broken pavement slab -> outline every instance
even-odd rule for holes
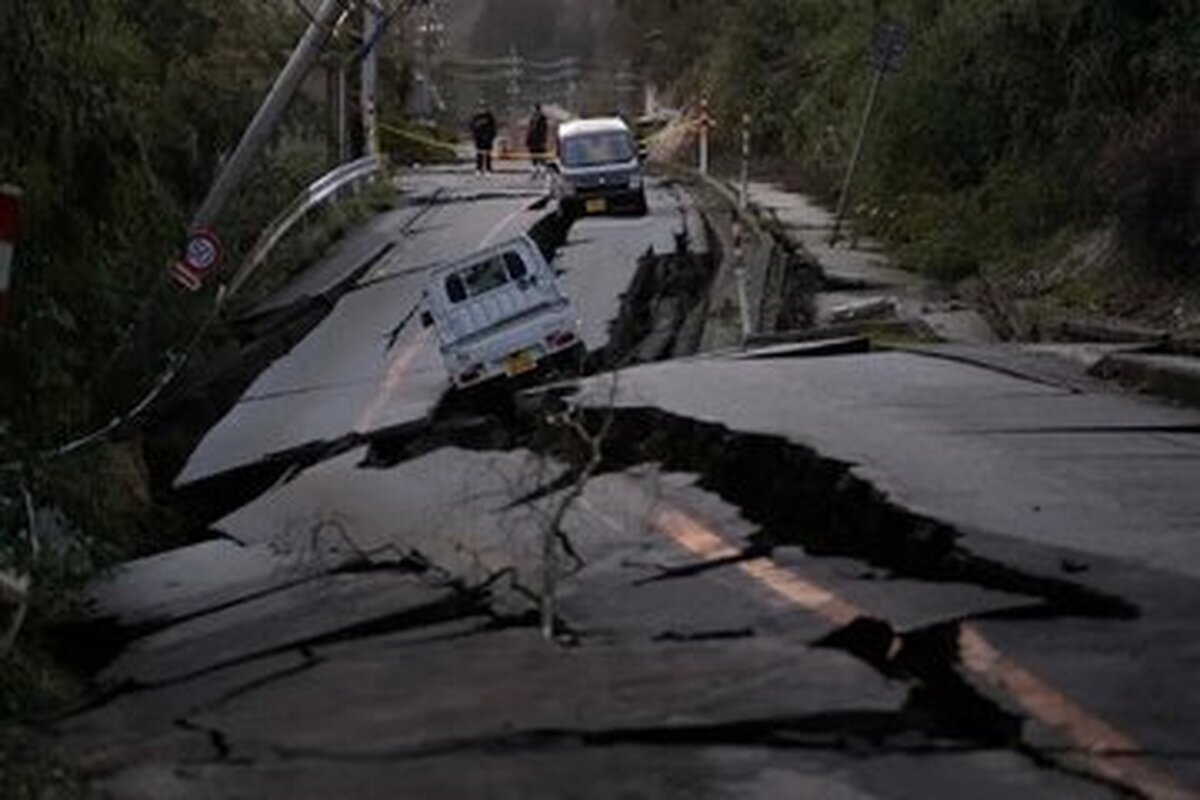
[[[685,212],[686,206],[679,193],[651,178],[648,184],[648,215],[638,218],[582,217],[572,225],[567,240],[556,256],[553,266],[560,274],[560,284],[571,300],[582,321],[581,337],[589,352],[598,352],[608,346],[614,325],[620,315],[622,297],[634,281],[642,259],[648,252],[660,258],[675,253],[679,235],[698,240],[696,252],[704,246],[704,230],[699,221]]]
[[[214,670],[160,687],[123,691],[100,699],[96,704],[71,717],[57,721],[52,731],[58,750],[87,777],[94,778],[149,762],[199,761],[216,755],[211,738],[180,726],[178,722],[199,711],[226,702],[266,682],[282,678],[311,667],[316,661],[310,656],[295,649]]]
[[[974,309],[961,308],[955,309],[921,311],[919,318],[941,341],[971,344],[993,344],[1001,341],[984,316]]]
[[[273,544],[286,547],[315,534],[347,540],[368,558],[394,559],[413,552],[469,586],[480,585],[502,570],[518,567],[529,576],[540,558],[540,532],[546,516],[537,509],[514,504],[523,496],[538,491],[563,474],[563,466],[525,451],[510,453],[482,453],[446,447],[389,468],[364,466],[367,451],[361,448],[315,466],[217,523],[213,527],[244,543]]]
[[[872,351],[871,343],[868,338],[860,336],[842,337],[801,341],[765,346],[756,346],[739,353],[730,353],[728,357],[751,360],[764,360],[786,358],[814,358],[841,355],[859,354]]]
[[[333,540],[314,542],[297,541],[288,549],[276,547],[247,547],[232,541],[218,539],[123,564],[89,586],[84,600],[87,618],[110,621],[120,627],[136,629],[159,626],[237,603],[249,597],[271,592],[338,569],[361,558],[344,543]]]
[[[820,264],[831,289],[891,289],[895,291],[918,287],[924,282],[918,276],[889,266],[880,246],[864,238],[845,246],[829,244],[835,222],[833,213],[815,203],[811,198],[763,182],[750,182],[749,187],[749,202],[778,223],[783,232]]]
[[[1141,392],[1159,396],[1194,407],[1200,407],[1200,359],[1192,356],[1145,353],[1115,353],[1107,355],[1091,369],[1091,373],[1101,378],[1117,380],[1122,384]]]
[[[310,648],[320,642],[425,625],[467,614],[476,608],[474,599],[452,586],[435,584],[400,569],[377,572],[337,574],[320,577],[195,617],[134,641],[98,676],[101,683],[110,685],[159,686],[229,665],[233,665],[295,649]]]
[[[1193,788],[1193,798],[1200,789],[1200,752],[1191,746],[1200,714],[1200,698],[1183,687],[1176,688],[1173,676],[1193,675],[1200,661],[1200,645],[1194,634],[1195,587],[1186,587],[1173,614],[1151,613],[1135,626],[1115,620],[1057,618],[1019,620],[981,619],[971,625],[1010,658],[1070,696],[1086,701],[1086,712],[1101,720],[1121,722],[1117,733],[1096,726],[1097,747],[1120,745],[1117,735],[1130,738],[1149,765]],[[1049,750],[1061,744],[1061,731],[1042,721],[1030,720],[1025,735],[1031,746]]]
[[[844,558],[814,557],[795,547],[778,547],[771,554],[773,561],[861,609],[865,616],[885,622],[896,634],[905,634],[978,617],[1037,609],[1045,603],[1041,598],[1012,592],[1005,592],[966,583],[946,581],[930,582],[898,577],[866,562]]]
[[[706,643],[595,644],[566,649],[546,642],[532,629],[478,635],[455,641],[431,642],[405,651],[403,658],[376,652],[368,644],[287,680],[270,684],[220,709],[196,715],[191,722],[203,728],[223,731],[233,755],[253,756],[262,751],[331,758],[405,757],[452,747],[484,746],[545,732],[582,735],[624,730],[710,727],[750,720],[777,720],[784,730],[791,720],[819,719],[821,715],[855,710],[899,714],[908,692],[847,655],[770,640]],[[342,708],[373,708],[366,719],[341,713]]]
[[[1197,413],[1115,396],[1063,389],[971,364],[900,352],[816,359],[752,361],[709,358],[623,370],[614,399],[609,378],[598,377],[585,384],[584,403],[599,409],[614,404],[624,410],[649,408],[741,433],[775,436],[839,462],[902,507],[952,527],[1133,560],[1151,567],[1200,577],[1200,541],[1191,533],[1200,528],[1200,498],[1192,489],[1200,469],[1199,452],[1158,437],[1175,431],[1184,437],[1200,423]]]
[[[1194,617],[1200,499],[1192,489],[1200,460],[1196,414],[1141,400],[1061,386],[1047,374],[1022,378],[1021,370],[952,358],[885,353],[762,362],[713,358],[624,370],[615,401],[602,377],[583,389],[582,403],[618,407],[612,436],[663,441],[648,452],[704,474],[705,485],[742,496],[746,514],[760,518],[781,512],[780,497],[800,510],[818,494],[845,501],[826,510],[783,516],[771,526],[777,541],[810,542],[825,558],[813,560],[812,582],[856,604],[861,615],[879,614],[892,627],[915,625],[914,634],[943,636],[965,617],[977,617],[986,631],[1005,624],[1013,632],[1000,655],[976,636],[971,669],[989,677],[987,695],[1046,724],[1056,734],[1035,744],[1043,753],[1082,747],[1114,724],[1131,736],[1108,737],[1133,755],[1105,758],[1096,774],[1112,775],[1126,759],[1143,785],[1177,785],[1153,776],[1153,769],[1188,779],[1192,768],[1160,764],[1162,751],[1184,753],[1200,709],[1189,704],[1166,739],[1145,735],[1150,724],[1134,687],[1150,691],[1200,667],[1181,622]],[[1105,620],[1104,647],[1123,654],[1130,669],[1108,682],[1079,677],[1088,660],[1065,644],[1061,661],[1046,666],[1044,683],[1024,665],[1038,665],[1036,639],[1022,643],[1023,619],[1068,619],[1046,629],[1070,631],[1075,616]],[[905,580],[891,586],[875,572],[862,584],[821,575],[831,553],[865,551],[875,570],[890,570]],[[979,580],[979,586],[954,587],[954,578]],[[1156,707],[1167,713],[1173,695],[1165,693]],[[798,593],[828,603],[808,586]],[[1003,664],[1004,675],[988,675],[994,664]]]
[[[561,647],[546,643],[533,632],[517,630],[423,644],[400,653],[381,652],[368,641],[355,642],[317,663],[187,716],[185,728],[221,744],[206,757],[172,760],[170,747],[154,748],[155,735],[175,740],[177,732],[154,732],[143,751],[160,755],[110,772],[99,786],[115,798],[280,797],[338,795],[393,797],[398,782],[416,796],[478,796],[503,785],[523,797],[611,797],[618,786],[666,797],[775,797],[795,791],[827,797],[894,797],[897,783],[924,792],[959,785],[997,797],[1099,797],[1097,788],[1037,767],[1021,756],[924,728],[919,712],[909,713],[907,690],[844,654],[768,640]],[[370,707],[368,717],[346,712]]]
[[[1115,794],[1050,770],[1039,769],[1018,755],[999,749],[978,749],[954,752],[874,753],[848,745],[843,753],[747,746],[633,745],[594,747],[561,746],[445,754],[395,761],[356,762],[313,759],[282,759],[249,764],[152,764],[125,772],[104,782],[104,789],[119,800],[205,800],[214,796],[234,800],[291,800],[298,797],[352,797],[364,800],[394,800],[398,785],[412,798],[477,798],[494,796],[498,786],[522,800],[609,800],[614,797],[677,800],[776,800],[782,797],[819,798],[826,800],[880,800],[884,798],[985,797],[994,800],[1061,800],[1115,798]]]
[[[493,181],[480,181],[474,175],[452,173],[424,178],[444,188],[411,226],[396,236],[393,248],[373,265],[358,287],[343,295],[329,315],[297,345],[262,372],[231,411],[201,441],[174,483],[180,488],[317,446],[428,421],[450,386],[434,335],[416,320],[425,287],[424,272],[430,265],[471,252],[480,245],[523,233],[553,210],[530,208],[545,193],[524,174],[506,174]],[[653,213],[641,219],[599,218],[583,220],[555,267],[564,270],[563,286],[577,301],[587,345],[594,349],[607,345],[612,324],[621,309],[620,299],[639,269],[639,258],[648,248],[665,255],[673,252],[678,232],[704,243],[703,226],[683,195],[656,183],[652,189]]]
[[[834,226],[834,214],[816,203],[812,198],[766,183],[752,182],[749,188],[750,204],[776,222],[776,232],[797,246],[821,267],[824,289],[814,298],[818,322],[829,323],[896,317],[916,320],[933,335],[945,342],[990,343],[998,340],[986,319],[976,311],[946,300],[944,289],[918,275],[892,267],[880,244],[851,236],[848,241],[831,244]]]
[[[382,224],[396,226],[388,253],[372,264],[356,288],[343,295],[328,316],[285,356],[270,364],[223,419],[203,439],[174,483],[179,488],[310,446],[427,420],[449,386],[434,337],[415,320],[424,292],[424,270],[435,263],[471,252],[484,244],[521,233],[545,212],[530,209],[546,191],[528,182],[528,175],[510,175],[482,182],[467,170],[441,171],[425,177],[435,188],[418,216],[396,212],[386,215]],[[336,255],[327,266],[319,265],[312,280],[321,283],[324,273],[345,267]]]
[[[429,433],[409,439],[394,432],[361,449],[290,475],[289,480],[221,523],[254,549],[345,541],[378,568],[339,572],[308,583],[325,586],[309,594],[297,587],[246,600],[160,632],[127,654],[126,673],[163,678],[162,688],[126,693],[103,709],[136,720],[145,740],[123,756],[112,756],[104,788],[121,797],[343,795],[348,790],[454,794],[482,774],[540,789],[577,789],[584,773],[611,797],[617,774],[646,781],[653,758],[667,764],[683,795],[893,797],[899,787],[1005,796],[1103,796],[1105,790],[1046,769],[1020,754],[1019,719],[991,707],[978,727],[942,727],[944,711],[921,705],[929,690],[940,701],[956,697],[936,681],[912,692],[912,683],[886,679],[862,660],[804,643],[826,634],[837,621],[763,600],[743,565],[790,571],[793,579],[836,585],[857,608],[887,616],[898,629],[950,626],[948,619],[1028,610],[1029,598],[976,586],[885,579],[883,568],[848,561],[739,561],[750,549],[770,509],[721,497],[723,474],[687,460],[693,452],[709,446],[708,433],[675,437],[669,468],[640,464],[593,478],[562,521],[569,539],[585,560],[562,583],[562,616],[581,623],[572,648],[541,641],[525,616],[473,606],[447,623],[426,614],[428,607],[403,581],[432,580],[431,590],[460,574],[471,583],[496,579],[499,571],[530,583],[540,562],[539,543],[569,484],[553,485],[565,466],[522,449],[493,454],[443,446]],[[780,427],[795,413],[827,437],[858,418],[851,442],[860,454],[889,441],[917,441],[925,456],[948,450],[952,469],[968,468],[972,458],[990,460],[992,481],[1019,458],[997,463],[1011,424],[1024,435],[1029,420],[1080,394],[1057,386],[950,360],[931,368],[928,356],[825,355],[822,357],[739,362],[748,372],[718,373],[698,358],[700,379],[687,401],[703,405],[701,412],[725,417],[724,402],[745,402]],[[1110,433],[1141,458],[1161,458],[1172,438],[1105,431],[1105,437],[1081,446],[1076,431],[1037,431],[1037,443],[1064,460],[1109,456]],[[618,415],[641,414],[664,397],[654,382],[622,375]],[[728,425],[719,444],[729,452],[769,456],[748,443],[752,435]],[[1102,401],[1076,404],[1072,409],[1100,426],[1121,417]],[[689,524],[675,527],[678,539],[655,529],[663,510]],[[88,735],[103,743],[113,716],[93,717]],[[748,461],[739,462],[743,482],[771,485]],[[811,499],[804,486],[777,499],[801,505]],[[869,479],[889,473],[880,464],[859,468]],[[1098,559],[1078,568],[1095,575],[1104,573]],[[754,387],[730,401],[731,384]],[[904,477],[936,481],[936,469]],[[1048,496],[1071,482],[1062,478],[1046,489]],[[847,475],[864,461],[841,461]],[[1143,492],[1159,472],[1140,477]],[[976,443],[958,454],[959,438]]]

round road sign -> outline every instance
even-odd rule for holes
[[[196,273],[206,273],[219,266],[222,256],[222,248],[218,238],[214,232],[206,229],[194,232],[188,240],[184,257],[184,263],[187,268]]]

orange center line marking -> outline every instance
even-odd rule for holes
[[[1083,751],[1081,759],[1089,770],[1109,781],[1131,788],[1147,797],[1159,800],[1186,800],[1200,797],[1200,793],[1183,787],[1171,777],[1139,759],[1144,750],[1139,744],[1106,721],[1094,715],[1049,684],[996,649],[974,625],[963,624],[959,637],[960,658],[963,666],[1008,695],[1025,711],[1044,724],[1059,731]]]
[[[355,433],[365,433],[373,428],[402,384],[405,376],[428,339],[429,329],[423,329],[414,341],[405,346],[393,359],[389,366],[385,381],[368,405],[359,416],[354,427]]]
[[[863,611],[816,584],[806,580],[764,558],[740,563],[737,568],[786,600],[818,615],[837,625],[845,625],[864,615]],[[655,526],[694,554],[707,560],[735,557],[739,552],[693,517],[677,509],[667,509],[656,512]]]
[[[1179,785],[1174,779],[1137,758],[1145,749],[1107,722],[1084,709],[1060,691],[998,651],[975,626],[963,624],[959,638],[961,666],[1012,698],[1019,707],[1043,724],[1059,731],[1084,752],[1079,757],[1085,768],[1097,776],[1157,800],[1196,800],[1200,795]],[[820,586],[802,578],[764,557],[737,564],[738,569],[786,600],[816,614],[841,627],[858,618],[871,615]],[[707,560],[728,558],[740,552],[696,518],[679,509],[665,505],[654,512],[653,526],[697,557]]]
[[[430,331],[426,329],[420,332],[415,340],[398,353],[389,367],[384,383],[358,418],[354,426],[355,433],[367,433],[373,428],[400,387],[406,374],[429,337]],[[499,222],[479,243],[479,247],[484,247],[516,219],[527,211],[526,207],[522,206]],[[381,270],[385,266],[381,264],[374,269]]]

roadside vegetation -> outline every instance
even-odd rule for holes
[[[624,0],[619,34],[640,65],[687,106],[707,94],[717,121],[717,151],[733,157],[741,113],[751,113],[758,161],[797,188],[832,199],[849,157],[872,77],[867,56],[874,29],[884,20],[903,21],[912,34],[903,69],[886,79],[855,189],[853,212],[858,230],[885,239],[902,265],[950,282],[972,277],[1013,293],[1090,312],[1134,316],[1169,327],[1200,322],[1200,237],[1200,8],[1189,0],[882,0],[836,4],[818,0]]]
[[[307,22],[294,6],[238,0],[147,3],[130,0],[10,0],[0,5],[0,94],[6,101],[0,120],[0,181],[23,189],[23,211],[7,320],[0,324],[0,576],[15,580],[32,574],[27,616],[11,651],[4,639],[14,605],[0,604],[0,796],[38,796],[53,783],[68,791],[73,783],[31,752],[30,740],[14,726],[54,713],[75,698],[79,688],[53,637],[54,624],[71,611],[78,587],[105,565],[186,540],[194,531],[157,493],[135,425],[66,454],[55,450],[119,417],[149,392],[194,342],[197,363],[229,338],[222,324],[204,327],[213,310],[212,289],[192,296],[172,283],[168,267],[178,258],[189,219]],[[250,181],[224,215],[219,229],[231,264],[251,246],[265,223],[330,165],[322,80],[319,75],[293,103],[285,124]],[[277,258],[284,268],[310,259],[384,199],[370,192],[318,216]],[[28,535],[31,508],[38,517],[36,550]]]

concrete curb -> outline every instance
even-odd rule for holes
[[[720,182],[695,170],[675,164],[656,163],[663,175],[686,185],[693,194],[713,236],[710,246],[716,265],[711,282],[700,352],[709,352],[744,346],[737,311],[737,285],[734,260],[731,256],[734,250],[732,224],[735,219],[742,223],[747,234],[744,243],[748,297],[752,328],[760,332],[763,327],[763,301],[774,240],[754,217],[739,208],[736,197]]]
[[[1160,396],[1188,405],[1200,407],[1200,359],[1179,355],[1118,353],[1106,356],[1090,370],[1090,374],[1098,378],[1114,380],[1128,387],[1144,393]]]

